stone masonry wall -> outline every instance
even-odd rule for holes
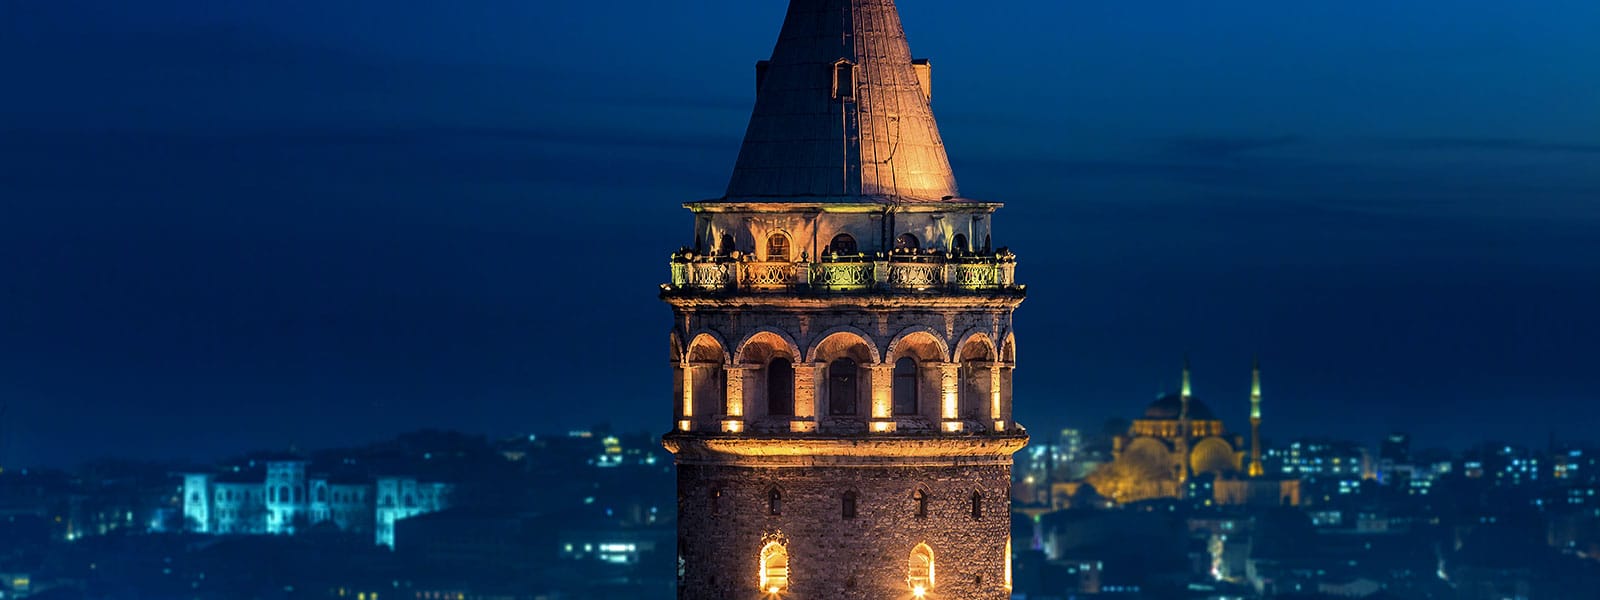
[[[679,534],[683,576],[679,586],[680,600],[759,599],[769,598],[759,587],[760,550],[769,540],[783,542],[789,555],[789,585],[781,599],[876,600],[911,597],[907,582],[910,553],[920,543],[926,543],[935,553],[935,585],[928,597],[969,600],[1002,600],[1009,597],[1006,581],[1006,552],[1010,527],[1009,498],[1010,464],[951,465],[947,466],[783,467],[679,464]],[[855,518],[843,516],[842,497],[847,490],[858,493]],[[929,497],[927,517],[918,517],[914,494],[921,488]],[[974,521],[970,503],[974,490],[983,495],[981,518]],[[780,514],[769,514],[769,491],[775,488],[781,493]]]

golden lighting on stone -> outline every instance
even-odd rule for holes
[[[689,420],[680,420],[678,423],[678,430],[687,432],[691,430],[692,426],[692,422]]]
[[[964,428],[963,423],[956,421],[948,421],[943,424],[944,431],[948,433],[956,433],[961,432]]]
[[[760,589],[765,590],[768,594],[776,595],[786,590],[788,586],[788,556],[785,547],[776,540],[765,545],[762,549],[760,555],[759,577]]]
[[[871,431],[881,433],[894,432],[896,429],[896,424],[891,421],[876,421],[871,424]]]
[[[722,423],[722,431],[729,433],[739,433],[744,431],[744,422],[740,420],[727,420]]]

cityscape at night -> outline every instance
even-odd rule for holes
[[[976,6],[951,0],[706,0],[698,3],[276,2],[0,1],[0,253],[0,433],[0,600],[244,599],[459,600],[668,599],[986,600],[1161,599],[1584,600],[1600,595],[1600,84],[1600,4],[1585,0],[1132,5],[1068,1]]]

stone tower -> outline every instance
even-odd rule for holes
[[[676,423],[663,442],[675,455],[679,474],[679,598],[742,598],[870,599],[919,597],[1000,600],[1010,596],[1009,486],[1012,457],[1028,436],[1010,417],[1015,345],[1011,317],[1025,295],[1014,279],[1015,256],[994,244],[992,218],[999,204],[960,197],[930,106],[930,64],[912,59],[893,0],[792,0],[771,59],[756,64],[757,100],[731,181],[722,198],[686,204],[694,216],[694,241],[674,254],[661,296],[674,310],[671,341]]]

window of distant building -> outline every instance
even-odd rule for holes
[[[767,261],[781,261],[785,262],[790,260],[790,239],[786,234],[779,232],[774,232],[767,237]]]

